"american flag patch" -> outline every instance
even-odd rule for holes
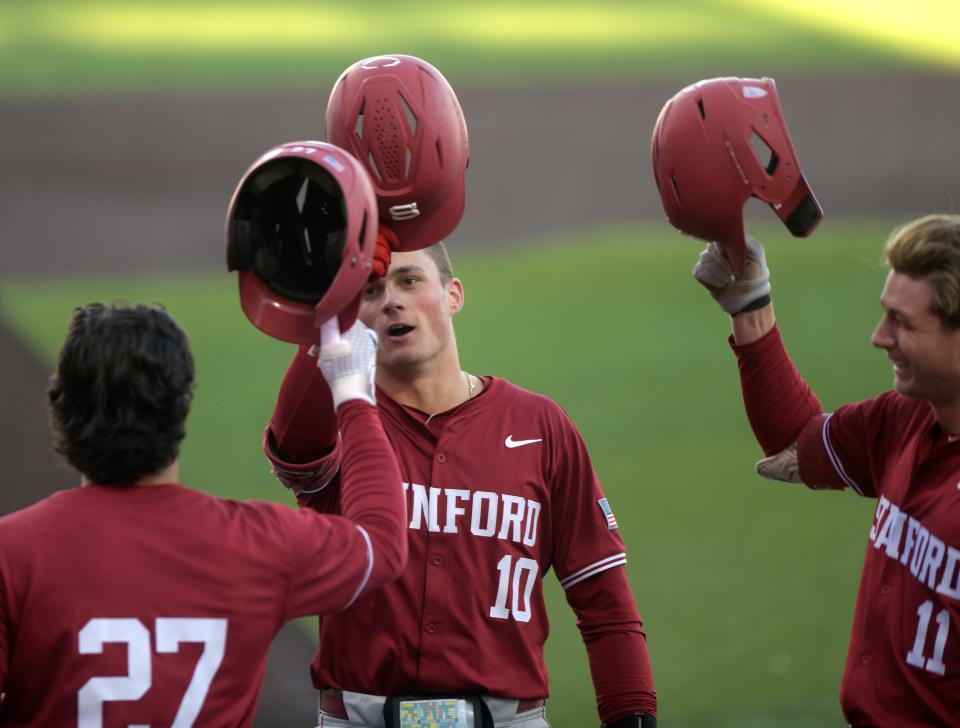
[[[615,517],[609,505],[607,498],[597,499],[597,502],[604,515],[608,525],[608,530],[615,530],[619,528]]]

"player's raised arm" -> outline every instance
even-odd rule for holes
[[[382,267],[382,252],[378,246],[377,211],[372,185],[365,169],[343,149],[322,142],[304,141],[278,145],[260,156],[243,175],[234,193],[227,216],[226,239],[228,269],[237,271],[242,310],[255,326],[272,337],[301,345],[283,381],[274,413],[264,435],[264,448],[278,478],[304,501],[327,486],[337,474],[341,456],[337,422],[328,385],[316,370],[315,345],[319,343],[319,324],[335,317],[340,330],[347,330],[357,317],[361,293],[376,264]]]
[[[332,493],[320,495],[334,479],[340,466],[341,452],[338,421],[333,408],[334,400],[327,383],[318,368],[318,346],[302,344],[295,354],[282,381],[274,411],[264,434],[264,451],[282,483],[295,492],[301,505],[310,505],[321,510],[329,510],[335,500]],[[382,224],[378,230],[371,264],[372,280],[383,276],[389,266],[392,251],[397,245],[396,235]]]
[[[325,340],[319,349],[318,366],[330,390],[342,437],[342,458],[340,478],[340,513],[357,525],[367,542],[370,558],[367,578],[360,590],[372,590],[400,575],[407,560],[406,506],[397,459],[384,432],[376,407],[374,382],[377,335],[358,320],[339,340]],[[336,332],[336,320],[331,320],[324,326]]]
[[[743,265],[740,271],[735,271],[724,251],[716,242],[707,245],[693,270],[694,279],[704,285],[723,310],[731,315],[733,332],[730,344],[737,357],[744,403],[752,429],[767,458],[758,465],[758,472],[765,477],[800,483],[796,460],[796,440],[807,423],[822,411],[819,400],[799,374],[784,346],[777,327],[771,299],[770,276],[763,247],[756,239],[748,237]]]
[[[264,451],[278,479],[295,493],[303,505],[309,500],[312,494],[322,491],[336,477],[342,457],[338,424],[329,387],[318,368],[316,347],[300,345],[282,381],[274,411],[264,434]]]
[[[667,102],[658,118],[651,143],[652,164],[661,200],[670,222],[685,234],[709,241],[694,270],[694,276],[733,319],[733,349],[737,355],[746,410],[754,432],[765,453],[771,457],[791,448],[805,425],[822,410],[819,401],[799,375],[782,345],[772,308],[769,275],[762,246],[744,233],[743,206],[751,196],[767,203],[794,236],[808,236],[822,220],[822,211],[802,172],[779,103],[776,86],[772,79],[716,78],[689,85]],[[795,480],[796,470],[788,467],[772,477]]]

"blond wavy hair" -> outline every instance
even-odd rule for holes
[[[960,328],[960,214],[931,214],[912,221],[894,230],[885,247],[884,260],[894,271],[918,279],[927,280],[932,290],[932,312],[939,317],[943,326],[953,329]]]

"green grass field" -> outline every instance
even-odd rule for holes
[[[575,419],[589,447],[629,548],[631,580],[646,624],[665,727],[799,728],[843,725],[837,695],[872,504],[849,494],[821,493],[758,479],[752,465],[760,455],[742,412],[735,361],[726,344],[727,319],[689,276],[699,247],[663,226],[594,229],[530,246],[499,243],[496,252],[454,254],[468,297],[457,326],[464,367],[477,374],[493,373],[556,398]],[[318,94],[345,66],[365,56],[397,51],[427,57],[459,87],[487,83],[597,83],[762,74],[788,76],[956,73],[960,68],[960,5],[953,0],[916,0],[910,4],[823,0],[596,0],[344,2],[295,0],[4,0],[0,5],[0,97],[190,91],[221,93],[269,89]],[[292,348],[256,332],[239,311],[234,278],[218,271],[124,279],[0,279],[0,313],[51,366],[72,307],[93,300],[163,301],[189,332],[198,367],[198,387],[181,466],[184,481],[223,496],[291,501],[270,474],[259,443]],[[793,357],[828,409],[888,388],[892,374],[884,358],[868,346],[884,273],[877,260],[890,221],[833,224],[829,218],[810,241],[791,240],[782,228],[757,228],[768,245],[777,309]],[[546,578],[553,633],[547,649],[552,691],[550,714],[557,728],[597,725],[584,650],[556,579]]]
[[[802,4],[760,0],[529,0],[525,2],[416,0],[401,4],[380,0],[361,3],[245,0],[146,0],[134,3],[117,0],[5,0],[0,6],[0,92],[21,94],[78,93],[94,90],[151,93],[161,89],[313,89],[328,85],[341,70],[358,59],[384,53],[409,53],[430,59],[456,83],[537,81],[555,83],[652,78],[684,79],[722,75],[875,74],[899,70],[960,70],[960,49],[951,30],[960,18],[956,4],[942,0],[918,0],[897,12],[861,1],[840,4],[814,0]]]
[[[759,479],[751,467],[760,454],[741,410],[735,361],[725,342],[730,324],[689,275],[700,246],[663,226],[593,229],[547,246],[501,247],[489,254],[454,254],[468,296],[456,325],[465,368],[478,374],[494,373],[554,397],[568,410],[586,439],[630,551],[630,575],[647,628],[665,726],[820,726],[842,724],[836,697],[872,504],[849,494],[821,493]],[[0,286],[0,311],[46,362],[53,362],[71,307],[93,300],[163,301],[189,332],[198,367],[198,386],[182,463],[183,480],[222,496],[290,500],[269,473],[259,442],[291,349],[255,331],[239,310],[233,276],[215,273],[116,280],[4,280]],[[887,222],[833,225],[828,220],[810,241],[792,240],[782,228],[759,230],[767,244],[777,310],[795,361],[828,408],[887,389],[892,376],[884,357],[868,346],[884,274],[878,260]],[[552,678],[551,716],[560,728],[596,725],[585,654],[555,579],[547,577],[553,631],[547,652]]]

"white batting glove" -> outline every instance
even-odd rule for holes
[[[310,354],[318,354],[317,365],[330,387],[335,410],[346,401],[360,399],[372,405],[376,405],[374,380],[376,353],[378,342],[377,334],[358,320],[346,332],[340,335],[336,318],[332,318],[321,326],[321,344],[319,348],[311,347]]]
[[[695,279],[707,289],[724,311],[731,315],[739,313],[749,306],[770,295],[771,288],[764,250],[761,243],[748,235],[743,269],[737,274],[721,246],[715,242],[708,243],[702,252],[692,272]]]

